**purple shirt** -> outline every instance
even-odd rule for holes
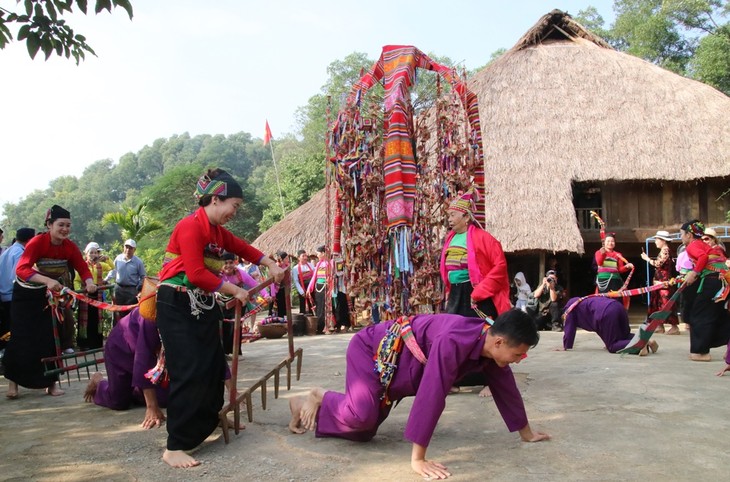
[[[480,371],[485,374],[496,405],[509,430],[516,431],[526,426],[528,422],[522,398],[510,367],[499,367],[493,360],[480,357],[486,337],[480,335],[485,322],[478,318],[467,318],[458,315],[438,314],[415,316],[411,323],[417,342],[428,359],[427,365],[422,365],[405,346],[398,362],[398,368],[389,388],[390,399],[395,400],[416,395],[404,432],[405,439],[427,447],[445,406],[448,393],[457,380],[469,373]],[[369,337],[375,350],[392,322],[386,322],[366,328],[357,335]]]
[[[156,325],[140,316],[138,309],[133,309],[129,315],[120,319],[110,333],[105,348],[105,358],[114,360],[123,357],[127,358],[128,362],[132,364],[132,386],[141,389],[153,388],[156,386],[143,376],[157,364],[157,355],[162,345]]]
[[[563,348],[567,350],[573,348],[577,329],[581,328],[587,331],[594,332],[602,339],[608,350],[612,353],[625,347],[632,338],[628,316],[620,301],[605,297],[591,297],[583,300],[569,313],[564,322]],[[565,306],[569,307],[579,298],[571,298]]]

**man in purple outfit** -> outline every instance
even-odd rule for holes
[[[403,348],[397,363],[397,368],[388,388],[387,399],[397,401],[408,396],[416,396],[403,435],[413,443],[411,466],[421,476],[439,479],[447,478],[450,474],[442,464],[425,458],[428,445],[445,406],[446,398],[452,386],[466,374],[479,371],[484,374],[498,409],[510,431],[519,431],[522,440],[532,442],[549,439],[549,435],[531,431],[522,399],[509,364],[518,363],[539,340],[539,335],[530,316],[519,310],[511,310],[500,315],[491,327],[481,319],[448,314],[418,315],[410,320],[411,332],[427,361],[424,365],[407,346]],[[385,389],[374,367],[373,358],[393,321],[370,326],[356,334],[350,342],[347,353],[346,386],[344,394],[315,387],[308,396],[291,398],[290,405],[292,416],[289,428],[295,434],[316,428],[316,437],[338,437],[356,441],[369,441],[374,437],[379,426],[387,417],[392,406],[383,403]]]
[[[595,332],[602,340],[610,353],[614,353],[625,348],[634,336],[631,332],[628,315],[622,303],[614,299],[606,297],[590,297],[582,300],[568,313],[564,315],[563,330],[564,328],[563,348],[558,347],[554,351],[565,351],[573,348],[577,329],[581,328],[586,331]],[[650,352],[654,353],[659,349],[656,341],[650,340],[646,346],[640,351],[639,355],[644,356]],[[574,296],[566,305],[566,312],[579,298]]]
[[[108,379],[104,381],[102,373],[94,373],[84,395],[86,401],[115,410],[127,410],[134,403],[146,405],[145,417],[141,425],[146,429],[159,426],[166,419],[160,407],[166,406],[168,390],[153,384],[143,375],[156,366],[157,358],[161,343],[156,325],[139,314],[139,308],[134,308],[129,314],[119,320],[109,334],[104,350],[105,363]]]

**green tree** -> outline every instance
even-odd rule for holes
[[[19,41],[25,41],[30,57],[34,59],[39,50],[44,53],[46,60],[54,53],[67,58],[73,56],[77,64],[89,53],[96,55],[84,36],[80,34],[75,34],[73,30],[62,16],[72,13],[75,7],[83,13],[87,13],[89,0],[22,0],[17,0],[18,12],[0,8],[0,50],[14,39],[9,26],[18,26],[15,38]],[[132,20],[133,10],[129,0],[96,0],[94,9],[97,14],[104,10],[111,12],[113,8],[122,7]]]
[[[284,207],[287,214],[307,201],[317,192],[324,187],[325,181],[324,171],[325,167],[324,157],[318,154],[310,154],[291,152],[279,160],[281,189],[284,195]],[[259,226],[260,230],[264,231],[282,218],[275,176],[272,170],[268,170],[263,177],[263,196],[270,201],[263,211],[262,217]]]
[[[730,25],[726,24],[719,29],[725,35],[719,35],[713,34],[703,37],[699,44],[694,56],[690,61],[690,69],[696,79],[713,86],[728,95],[730,95],[730,36],[726,35],[730,32]]]
[[[112,212],[104,214],[102,218],[102,226],[113,224],[117,225],[121,231],[121,237],[125,239],[132,238],[138,241],[144,238],[148,235],[163,228],[163,224],[153,219],[147,211],[147,207],[149,200],[145,199],[134,208],[127,208],[120,212]]]
[[[696,38],[682,36],[681,28],[670,9],[664,7],[663,0],[617,0],[614,5],[617,15],[609,42],[620,50],[644,59],[677,73],[683,74],[696,46]]]
[[[196,210],[197,204],[193,194],[195,185],[202,172],[202,168],[196,164],[190,164],[173,168],[157,179],[155,183],[143,189],[142,195],[150,200],[147,204],[151,215],[165,226],[165,231],[169,235],[177,222],[185,215]]]
[[[611,43],[613,35],[611,30],[605,28],[605,21],[596,8],[592,6],[588,6],[588,7],[580,11],[574,17],[575,20],[596,35]]]
[[[353,52],[341,60],[336,60],[329,64],[327,69],[328,77],[320,92],[309,99],[307,105],[298,108],[295,115],[298,123],[299,131],[303,139],[303,147],[310,153],[318,152],[324,154],[325,148],[325,136],[327,131],[328,107],[331,111],[329,118],[333,121],[339,109],[344,104],[347,95],[355,83],[372,65],[374,61],[368,58],[366,54],[361,52]]]
[[[707,83],[730,95],[730,24],[726,21],[730,11],[730,4],[724,0],[616,0],[614,4],[616,15],[615,23],[609,28],[605,28],[603,18],[593,6],[580,11],[576,18],[582,24],[605,39],[614,47],[678,73]]]

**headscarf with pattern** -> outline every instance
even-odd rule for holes
[[[474,214],[476,210],[476,203],[480,200],[478,192],[473,187],[452,200],[449,206],[449,210],[453,210],[467,214],[471,220],[481,227],[475,217]]]
[[[701,221],[694,219],[696,220],[689,221],[685,223],[681,226],[681,230],[688,232],[695,238],[699,239],[703,236],[705,229],[705,225]]]
[[[194,195],[198,200],[206,195],[219,196],[238,198],[243,198],[243,193],[240,184],[227,172],[223,170],[219,170],[217,176],[210,178],[207,174],[200,177],[197,183]]]

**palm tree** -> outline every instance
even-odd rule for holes
[[[131,238],[138,241],[147,235],[164,227],[163,224],[153,219],[146,213],[146,209],[149,199],[146,199],[138,204],[136,208],[124,208],[124,212],[118,212],[106,213],[102,218],[102,225],[115,224],[119,226],[121,230],[123,239]]]

